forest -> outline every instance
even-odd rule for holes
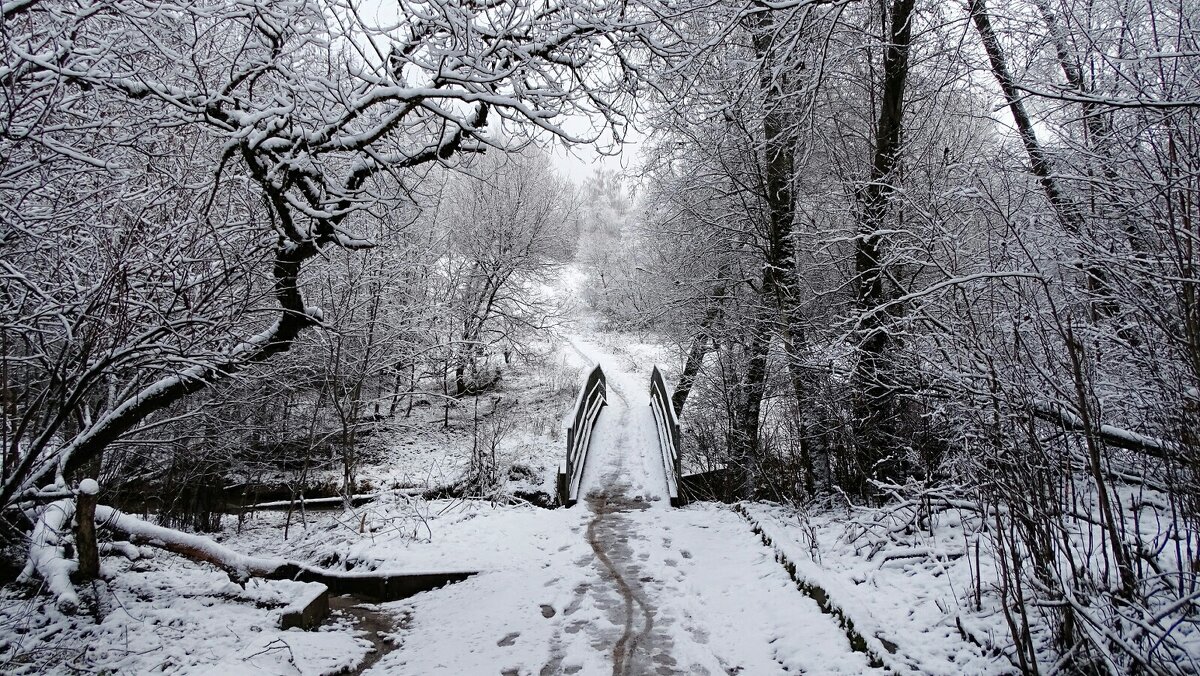
[[[285,604],[298,566],[348,571],[469,567],[482,573],[453,589],[460,612],[488,588],[493,530],[517,524],[501,541],[554,542],[581,518],[600,561],[625,555],[602,542],[607,528],[652,529],[636,509],[556,508],[553,481],[581,374],[597,362],[609,373],[612,416],[659,364],[671,384],[684,470],[711,478],[664,527],[682,542],[703,526],[742,528],[793,592],[820,606],[835,642],[863,665],[776,647],[773,670],[829,673],[1200,674],[1200,1],[1174,0],[0,0],[0,424],[0,671],[15,673],[188,673],[235,658],[188,649],[155,658],[152,621],[130,648],[129,604],[161,609],[194,592],[253,617]],[[713,663],[684,659],[686,613],[648,587],[637,593],[658,672],[619,640],[611,673],[764,673],[709,626]],[[398,659],[421,636],[450,634],[436,599],[380,608],[414,626],[370,674],[478,673]],[[577,673],[609,673],[579,655],[613,644],[604,632],[543,656],[476,655],[491,673]],[[281,673],[363,673],[369,664],[307,665],[294,647]],[[872,609],[871,584],[890,584],[896,568],[897,608]],[[770,638],[802,639],[802,625]]]

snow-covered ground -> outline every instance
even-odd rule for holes
[[[966,550],[976,539],[965,537],[952,511],[944,514],[933,533],[915,532],[905,538],[869,530],[870,518],[856,518],[842,510],[807,515],[779,505],[744,503],[737,508],[782,561],[793,568],[794,579],[826,594],[830,608],[844,618],[891,670],[901,673],[956,675],[1006,673],[1012,669],[1007,659],[963,637],[965,632],[984,647],[1005,643],[1008,634],[1001,615],[992,609],[976,610],[971,607],[972,575],[976,561]],[[979,562],[985,575],[993,575],[990,561]]]
[[[581,503],[573,509],[531,515],[498,508],[476,513],[460,544],[476,552],[474,559],[489,558],[492,568],[460,584],[383,606],[412,619],[398,640],[399,646],[366,673],[375,674],[467,674],[614,673],[614,652],[624,639],[629,654],[620,673],[708,674],[857,673],[871,672],[866,655],[853,651],[843,631],[802,593],[742,519],[727,508],[702,505],[678,511],[659,503],[646,503],[619,514],[588,531],[598,515],[593,504]],[[599,553],[591,544],[600,541]]]
[[[167,555],[157,559],[128,563],[106,558],[104,576],[108,581],[102,597],[103,620],[97,623],[89,613],[65,617],[40,594],[27,599],[17,590],[5,589],[0,596],[0,672],[10,674],[147,673],[230,674],[331,674],[361,662],[371,645],[337,618],[315,632],[280,629],[280,613],[297,594],[300,583],[251,581],[242,589],[221,572]]]
[[[604,367],[610,384],[609,405],[598,421],[583,485],[587,498],[570,510],[536,512],[475,506],[456,526],[453,543],[440,539],[396,553],[418,567],[438,560],[475,566],[483,572],[463,583],[384,606],[411,619],[396,648],[366,673],[375,674],[513,674],[569,673],[671,674],[866,673],[873,670],[866,654],[854,651],[843,629],[803,593],[743,519],[726,506],[700,505],[677,511],[666,501],[664,476],[642,380],[649,376],[623,370],[620,361],[593,343],[572,341],[583,354]]]
[[[497,389],[480,396],[453,402],[447,412],[439,399],[422,399],[408,413],[403,403],[397,416],[377,423],[379,428],[368,440],[370,461],[357,468],[358,483],[368,492],[411,487],[426,489],[445,487],[461,478],[468,468],[472,446],[488,447],[496,441],[498,473],[506,477],[514,467],[530,471],[537,480],[511,489],[540,490],[551,496],[554,490],[554,474],[563,451],[559,420],[574,397],[576,384],[583,365],[577,353],[558,344],[544,342],[531,346],[525,358],[505,371]],[[309,471],[309,485],[341,486],[342,468],[335,460],[325,467]],[[288,477],[280,475],[274,479],[287,482]]]
[[[960,625],[984,638],[1000,629],[995,620],[964,609],[968,573],[952,541],[930,541],[925,552],[866,551],[836,514],[802,519],[780,506],[699,504],[671,509],[648,397],[650,368],[657,362],[671,371],[672,359],[657,345],[594,331],[583,317],[575,330],[536,367],[508,374],[497,397],[510,419],[498,451],[502,467],[527,466],[539,488],[549,492],[563,449],[558,423],[567,412],[579,374],[599,362],[608,377],[608,405],[599,417],[582,483],[584,498],[572,509],[547,510],[509,501],[427,500],[393,491],[350,511],[310,512],[284,532],[285,514],[265,510],[227,528],[217,539],[237,551],[293,559],[336,569],[389,571],[476,570],[466,581],[399,601],[354,609],[355,600],[340,600],[332,618],[316,632],[280,629],[280,616],[288,603],[307,592],[296,583],[251,581],[243,589],[212,569],[166,554],[131,562],[107,557],[99,624],[90,615],[63,616],[42,596],[11,587],[0,591],[0,670],[6,673],[371,674],[423,676],[441,674],[754,674],[1005,673],[1009,664],[964,639]],[[474,411],[460,405],[444,429],[436,406],[422,407],[386,433],[383,452],[360,473],[375,488],[446,485],[461,476],[476,434]]]

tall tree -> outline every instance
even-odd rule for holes
[[[884,52],[879,89],[879,106],[868,182],[858,191],[858,230],[855,241],[855,290],[860,317],[858,323],[859,340],[855,371],[856,389],[857,463],[858,492],[865,494],[869,488],[866,480],[876,477],[894,479],[895,460],[889,458],[896,443],[895,383],[888,352],[895,347],[881,306],[887,298],[885,288],[888,272],[885,268],[883,250],[888,222],[888,196],[894,189],[902,150],[905,94],[909,73],[909,59],[915,0],[893,0],[888,15],[889,39]],[[901,309],[893,303],[887,311],[896,312]]]

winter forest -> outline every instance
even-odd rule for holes
[[[1179,0],[0,0],[0,673],[370,674],[1200,674],[1200,1]]]

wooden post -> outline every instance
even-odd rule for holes
[[[95,529],[95,510],[98,498],[99,486],[95,480],[88,478],[80,482],[78,491],[75,518],[75,540],[78,562],[76,577],[77,582],[88,582],[99,578],[99,560]]]
[[[573,474],[574,464],[573,460],[575,437],[575,424],[567,428],[566,439],[567,452],[566,453],[566,474],[568,477],[568,481]]]
[[[570,474],[559,472],[556,476],[556,494],[558,501],[560,507],[570,507],[569,490]]]

